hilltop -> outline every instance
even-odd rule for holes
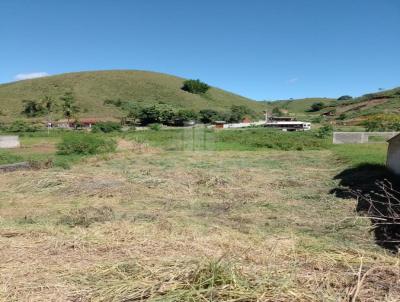
[[[259,113],[266,108],[265,104],[213,87],[204,95],[199,95],[186,92],[181,89],[185,79],[170,75],[145,71],[123,70],[114,70],[112,71],[99,71],[70,73],[9,83],[0,85],[0,111],[4,117],[15,118],[21,117],[22,105],[23,100],[39,100],[46,95],[57,99],[69,91],[73,92],[78,104],[82,108],[80,116],[91,117],[117,117],[122,114],[114,106],[104,105],[104,101],[108,99],[130,101],[143,105],[160,104],[167,104],[177,109],[186,109],[199,110],[203,109],[226,110],[233,105],[245,105]]]

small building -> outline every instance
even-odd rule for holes
[[[223,129],[225,124],[227,123],[224,121],[215,121],[214,123],[214,127],[219,129]]]
[[[399,175],[400,175],[400,134],[399,134],[388,140],[389,145],[387,155],[387,167],[395,173]]]

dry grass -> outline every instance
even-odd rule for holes
[[[120,143],[121,151],[113,156],[93,158],[68,171],[54,169],[20,172],[0,176],[0,301],[350,301],[396,301],[400,298],[398,257],[376,247],[370,234],[368,220],[357,218],[354,212],[355,201],[338,199],[328,193],[334,183],[331,179],[339,169],[331,166],[331,153],[327,151],[302,152],[166,152]],[[72,223],[62,223],[66,219]]]

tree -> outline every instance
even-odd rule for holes
[[[340,97],[336,100],[342,101],[349,100],[353,99],[352,96],[346,95],[344,95]]]
[[[179,110],[175,115],[174,120],[174,124],[180,126],[181,126],[185,123],[184,122],[190,121],[197,120],[198,116],[198,114],[192,110],[186,110],[182,109],[184,110]]]
[[[249,115],[253,115],[254,113],[251,109],[246,106],[242,105],[233,105],[230,110],[229,122],[235,123],[240,122],[244,119],[245,116]]]
[[[69,123],[71,118],[73,118],[76,114],[80,112],[80,108],[76,105],[74,96],[73,95],[71,92],[66,92],[61,98],[62,103],[63,101],[62,107],[63,115],[68,121],[68,125]]]
[[[162,123],[163,118],[163,114],[159,107],[155,105],[150,106],[146,107],[140,109],[137,116],[138,116],[142,125],[146,125],[156,123]]]
[[[283,114],[282,110],[278,107],[274,107],[272,110],[272,114],[273,116],[277,116],[278,117],[283,116]]]
[[[209,85],[205,83],[200,81],[199,79],[195,80],[191,79],[192,80],[186,80],[183,85],[182,90],[186,91],[190,93],[197,94],[203,94],[207,92],[210,88],[210,86]]]
[[[44,113],[44,109],[41,103],[38,102],[34,100],[23,100],[24,106],[22,113],[28,117],[36,117],[41,115]]]
[[[51,122],[52,118],[52,116],[51,116],[54,111],[56,107],[56,100],[53,98],[49,96],[44,96],[44,97],[41,102],[41,104],[45,113],[47,114],[47,118],[48,122]]]
[[[316,102],[317,103],[313,103],[311,106],[311,111],[315,112],[318,111],[323,110],[321,109],[325,108],[325,104],[322,102]]]
[[[344,113],[341,113],[338,118],[338,120],[345,120],[347,117],[348,116]]]
[[[207,124],[211,123],[217,120],[221,119],[221,115],[218,111],[211,109],[204,109],[199,111],[199,118],[202,123]]]

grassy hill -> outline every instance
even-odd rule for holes
[[[346,120],[351,121],[361,121],[371,115],[379,114],[400,113],[400,88],[396,88],[390,90],[382,91],[375,93],[371,93],[345,101],[341,101],[329,98],[312,98],[288,100],[279,100],[269,105],[273,107],[274,106],[288,111],[289,114],[295,114],[298,116],[317,116],[332,111],[332,115],[329,119],[337,119],[339,116],[344,115]],[[310,112],[311,104],[321,102],[327,107],[317,112]]]
[[[139,104],[154,104],[161,103],[168,104],[176,108],[199,110],[209,108],[217,110],[227,110],[233,105],[245,105],[260,113],[265,108],[265,104],[216,88],[212,88],[203,96],[185,92],[181,88],[185,79],[165,74],[143,71],[116,71],[102,71],[71,73],[52,76],[37,79],[27,80],[0,85],[0,111],[4,118],[10,118],[21,117],[22,105],[22,100],[38,100],[47,95],[58,98],[68,91],[72,91],[79,105],[82,109],[81,117],[117,117],[121,114],[115,107],[103,105],[106,99],[135,101]]]
[[[335,99],[327,98],[304,98],[304,99],[282,100],[276,101],[273,105],[274,107],[274,105],[282,109],[287,110],[291,113],[301,114],[308,113],[310,108],[313,103],[321,102],[328,106],[335,103],[336,101]]]

